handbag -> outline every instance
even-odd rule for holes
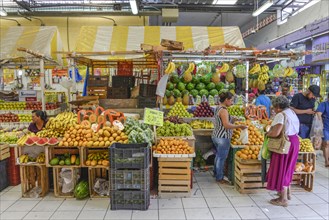
[[[282,130],[279,135],[279,136],[274,138],[270,137],[269,136],[268,145],[268,150],[279,154],[288,154],[291,144],[291,143],[288,138],[285,131],[286,129],[286,117],[285,113],[281,112],[284,116],[284,121]]]

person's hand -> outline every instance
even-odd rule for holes
[[[239,128],[243,130],[249,127],[245,125],[239,125]]]
[[[312,109],[309,109],[305,110],[306,114],[315,114],[315,111]]]

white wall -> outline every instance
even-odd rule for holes
[[[255,47],[266,44],[270,41],[283,35],[285,35],[298,29],[317,20],[325,18],[329,16],[329,0],[323,0],[318,3],[292,17],[290,17],[286,23],[278,26],[276,22],[272,23],[266,27],[260,30],[255,34],[251,35],[244,39],[247,47],[253,46]],[[253,21],[249,24],[245,26],[251,27],[256,25],[256,21]]]

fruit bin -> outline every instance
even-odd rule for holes
[[[96,182],[96,179],[99,178],[104,179],[109,182],[109,167],[106,168],[90,167],[89,166],[88,170],[89,190],[91,199],[92,198],[100,198],[109,197],[110,191],[110,186],[108,189],[107,195],[100,195],[94,190],[94,186]]]
[[[55,197],[68,198],[73,198],[74,196],[73,190],[78,182],[79,178],[80,168],[64,167],[66,168],[60,167],[53,167],[53,177],[54,193]],[[60,174],[63,169],[65,169],[70,174],[68,178],[72,179],[72,186],[73,188],[71,192],[63,192],[63,188],[61,183],[60,181],[61,179]]]
[[[234,168],[235,176],[235,187],[237,191],[243,194],[246,193],[255,193],[259,192],[260,189],[264,189],[266,187],[266,183],[262,184],[262,170],[261,161],[257,160],[248,159],[246,160],[242,159],[236,155],[235,156],[235,170]]]
[[[88,96],[96,96],[101,99],[106,99],[107,97],[107,92],[108,88],[107,86],[105,87],[89,87],[88,85],[87,90]]]
[[[122,190],[124,191],[118,190],[111,190],[110,194],[111,200],[110,198],[111,204],[111,210],[147,210],[150,204],[150,192],[149,190],[143,191],[132,191]]]
[[[44,165],[34,165],[30,166],[28,165],[26,166],[20,166],[21,187],[22,191],[22,197],[30,197],[29,194],[35,187],[39,187],[41,188],[40,197],[44,197],[48,192],[49,191],[49,187],[48,168]]]
[[[106,98],[113,99],[129,99],[131,96],[131,92],[130,88],[126,86],[127,87],[110,87],[109,86],[107,95],[108,97]]]
[[[41,153],[45,153],[45,146],[19,146],[14,148],[15,154],[15,161],[16,165],[45,165],[45,163],[41,163],[33,162],[23,163],[20,161],[20,157],[25,154],[26,155],[33,158],[37,158]]]
[[[109,80],[109,76],[89,76],[88,79],[88,84],[86,85],[93,87],[104,87],[106,86],[107,88]]]
[[[149,148],[147,143],[139,144],[127,144],[113,143],[109,149],[110,153],[110,167],[113,169],[145,169],[149,167],[151,158],[150,156],[151,154],[151,149]]]
[[[110,169],[110,186],[111,190],[150,190],[150,171],[149,169],[129,170],[120,170]]]
[[[109,168],[109,153],[108,148],[96,148],[82,147],[80,148],[81,156],[81,166],[84,167],[105,168]],[[91,164],[87,165],[86,162],[88,159],[88,154],[98,154],[96,153],[106,154],[107,165],[98,165],[100,164],[93,165]]]
[[[112,76],[112,87],[127,87],[127,85],[130,89],[131,88],[135,86],[135,77],[133,76]]]
[[[188,197],[190,197],[191,189],[191,177],[192,179],[191,170],[191,166],[192,158],[158,158],[158,195],[162,198]]]
[[[7,144],[2,144],[4,145],[0,145],[0,161],[3,160],[4,160],[10,157],[10,152],[9,145]]]
[[[50,161],[54,158],[59,155],[69,154],[70,155],[76,155],[76,162],[77,160],[81,161],[80,155],[81,157],[80,148],[76,147],[66,147],[50,146],[46,146],[45,149],[45,156],[46,166],[49,167],[81,167],[81,163],[78,164],[80,165],[53,165],[55,166],[50,165]],[[70,161],[71,163],[71,160]]]

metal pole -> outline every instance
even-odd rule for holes
[[[44,60],[42,59],[40,59],[40,80],[41,94],[42,110],[43,111],[47,110],[46,109],[45,104],[45,75],[44,64]]]
[[[246,61],[245,66],[246,64],[246,88],[245,93],[246,91],[245,97],[246,101],[246,105],[248,105],[248,94],[249,88],[248,90],[249,86],[248,80],[249,76],[249,61]]]

